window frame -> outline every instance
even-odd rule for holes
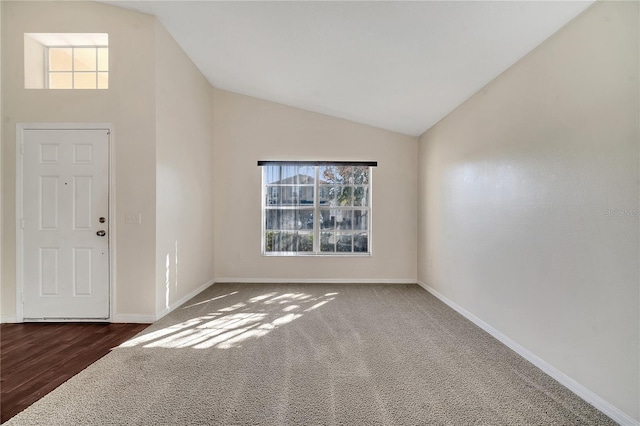
[[[373,255],[372,244],[372,216],[373,206],[372,202],[373,168],[377,166],[377,162],[357,162],[327,161],[319,162],[297,161],[259,161],[258,164],[261,168],[261,255],[269,257],[294,257],[298,256],[325,257],[369,257]],[[268,231],[299,233],[300,229],[289,230],[283,229],[277,230],[267,229],[267,214],[269,210],[311,211],[313,215],[313,226],[311,233],[313,240],[312,251],[267,251],[267,239],[266,235]],[[345,166],[368,167],[368,184],[330,184],[326,186],[349,188],[365,187],[367,191],[367,206],[325,206],[320,203],[320,189],[322,185],[319,178],[321,166]],[[287,187],[297,188],[298,192],[302,188],[312,186],[308,184],[293,183],[289,184],[267,184],[266,179],[267,166],[276,166],[296,165],[314,166],[313,198],[313,206],[309,207],[299,203],[290,206],[279,204],[271,207],[267,202],[269,187],[280,188],[277,193],[282,194],[282,188]],[[345,230],[350,234],[352,239],[350,252],[339,252],[336,245],[334,251],[322,251],[321,235],[323,231],[320,221],[322,210],[367,211],[367,219],[366,230]],[[354,251],[354,235],[366,231],[367,241],[367,251],[359,252]],[[338,234],[337,229],[324,231]],[[306,233],[304,227],[302,233]]]
[[[109,85],[105,88],[99,87],[99,73],[106,73],[108,80],[110,75],[109,58],[107,65],[107,71],[100,70],[99,67],[98,49],[106,48],[110,59],[109,45],[47,45],[44,50],[45,80],[44,88],[48,90],[109,90]],[[71,49],[71,70],[61,71],[50,71],[50,49]],[[95,71],[75,71],[75,49],[88,49],[90,48],[95,49],[96,55]],[[51,74],[61,74],[64,73],[71,73],[71,88],[59,89],[51,88],[50,85]],[[95,74],[95,88],[85,89],[75,89],[75,74]]]

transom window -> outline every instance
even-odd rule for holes
[[[47,47],[47,62],[48,88],[53,89],[108,89],[108,72],[109,68],[108,51],[108,47],[104,46],[63,46],[59,47]]]
[[[371,219],[371,173],[374,162],[361,163],[345,162],[286,162],[262,161],[257,164],[263,166],[263,190],[262,253],[267,255],[367,255],[371,253],[370,241]]]
[[[109,89],[109,37],[107,33],[24,33],[24,88],[29,89]]]

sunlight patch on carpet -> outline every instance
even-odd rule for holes
[[[305,293],[283,293],[272,292],[253,297],[245,302],[239,302],[219,309],[206,315],[193,318],[150,333],[138,336],[120,345],[120,347],[167,348],[183,348],[206,349],[213,348],[226,349],[238,347],[247,340],[261,337],[280,327],[290,323],[303,316],[305,312],[314,310],[334,300],[338,293],[334,292],[315,297]],[[206,301],[193,304],[183,308],[192,307],[227,296],[223,295]]]

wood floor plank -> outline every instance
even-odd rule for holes
[[[111,350],[146,328],[149,324],[105,324],[83,323],[27,323],[23,324],[0,324],[0,422],[6,421],[106,354]]]

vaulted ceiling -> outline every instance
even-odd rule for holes
[[[588,1],[426,1],[419,2],[371,1],[226,2],[211,1],[114,1],[109,3],[155,15],[212,84],[219,88],[411,135],[421,134],[554,33],[592,3]]]

